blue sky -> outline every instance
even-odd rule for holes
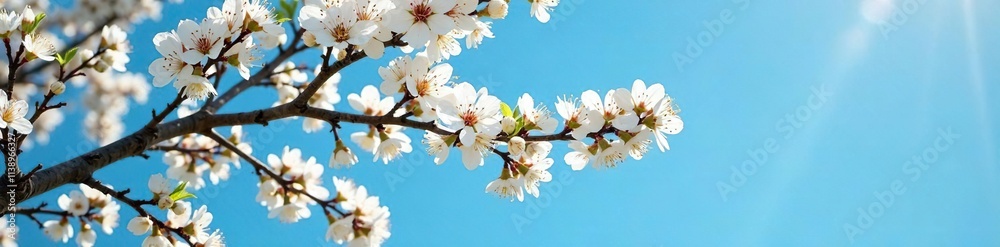
[[[486,40],[479,50],[467,50],[450,61],[461,80],[483,87],[509,103],[526,91],[545,104],[553,104],[557,96],[627,87],[636,79],[662,83],[681,109],[686,129],[670,139],[672,150],[665,153],[650,152],[642,161],[630,161],[614,169],[572,172],[561,159],[566,143],[556,143],[553,182],[542,186],[542,198],[512,203],[483,193],[486,184],[497,176],[501,161],[495,157],[476,171],[467,171],[456,158],[437,167],[418,145],[415,154],[389,165],[367,162],[372,156],[361,154],[361,164],[349,170],[327,170],[326,177],[347,176],[368,187],[392,211],[390,246],[466,245],[589,246],[883,246],[980,246],[1000,244],[1000,190],[996,131],[998,75],[1000,33],[989,25],[1000,21],[988,11],[1000,8],[997,1],[895,1],[906,9],[884,9],[858,1],[632,1],[609,4],[602,1],[563,0],[548,25],[529,18],[524,1],[513,1],[509,17],[492,25],[498,38]],[[322,241],[327,222],[319,216],[288,226],[266,217],[266,210],[254,201],[256,178],[250,169],[242,169],[221,186],[204,189],[195,204],[207,203],[216,217],[211,226],[223,230],[231,246],[275,245],[300,246],[332,245]],[[330,133],[304,134],[299,120],[273,122],[267,135],[257,126],[246,127],[258,159],[291,144],[305,153],[326,162],[334,145]],[[183,6],[167,5],[161,22],[146,22],[129,35],[136,50],[128,69],[143,73],[155,56],[150,41],[156,32],[171,30],[180,19],[203,17],[208,4],[221,5],[221,1],[189,1]],[[58,128],[50,144],[26,152],[21,163],[55,164],[88,148],[79,126],[83,110],[70,105],[68,121]],[[95,177],[118,188],[133,187],[146,197],[145,182],[149,175],[166,171],[156,154],[150,161],[131,157],[98,172]],[[379,80],[376,67],[385,65],[398,51],[380,60],[364,60],[344,70],[340,90],[343,97]],[[173,88],[153,88],[148,105],[135,106],[126,118],[129,133],[148,121],[148,112],[175,97]],[[234,112],[268,107],[277,96],[262,88],[254,88],[221,111]],[[123,229],[134,213],[124,208],[122,225],[113,237],[98,234],[99,246],[137,245],[142,240]],[[26,218],[18,217],[25,245],[50,245]],[[73,184],[25,202],[30,207],[77,188]],[[316,52],[295,58],[296,62],[316,62]],[[686,52],[702,35],[699,54]],[[893,28],[872,22],[885,14]],[[679,66],[676,59],[682,54],[692,60]],[[335,107],[350,111],[345,101]]]

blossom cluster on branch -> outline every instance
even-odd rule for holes
[[[90,109],[84,123],[90,137],[107,146],[41,172],[59,173],[59,166],[81,164],[97,169],[128,156],[151,157],[146,153],[161,152],[166,175],[152,175],[147,186],[152,195],[138,200],[130,189],[117,191],[88,174],[52,183],[80,183],[80,189],[58,198],[58,211],[44,205],[16,210],[36,222],[53,241],[66,242],[75,235],[79,246],[93,246],[97,239],[92,225],[99,225],[109,235],[117,225],[122,204],[139,213],[126,226],[133,234],[147,236],[141,246],[225,246],[222,230],[209,228],[214,217],[205,204],[196,208],[187,199],[195,196],[187,190],[198,190],[230,179],[231,169],[249,165],[258,177],[256,201],[278,222],[290,224],[311,218],[316,207],[323,212],[328,224],[326,240],[353,246],[381,246],[390,236],[390,209],[363,186],[348,178],[324,175],[325,168],[348,169],[359,164],[358,149],[387,165],[414,150],[411,130],[422,130],[421,144],[437,165],[444,164],[455,151],[468,171],[485,167],[493,154],[501,158],[497,178],[485,184],[485,191],[506,199],[523,201],[526,194],[539,198],[541,184],[552,181],[550,170],[560,160],[572,170],[614,168],[629,158],[641,160],[654,143],[661,152],[670,149],[665,136],[679,133],[684,128],[676,106],[661,84],[635,80],[630,88],[610,89],[602,94],[590,89],[576,97],[564,95],[548,106],[527,93],[508,103],[484,88],[458,80],[448,59],[462,54],[462,38],[466,49],[476,49],[488,38],[494,38],[493,21],[507,18],[508,0],[279,0],[273,4],[263,0],[228,0],[206,11],[205,18],[180,20],[175,29],[158,33],[151,39],[159,56],[147,67],[153,87],[175,86],[177,97],[135,133],[119,139],[125,128],[119,119],[128,111],[129,100],[144,104],[150,91],[144,75],[126,72],[132,51],[126,30],[131,24],[146,18],[158,19],[161,2],[150,0],[110,0],[123,6],[100,8],[101,0],[78,2],[79,9],[103,9],[81,18],[81,23],[71,23],[62,15],[54,19],[68,35],[92,33],[65,48],[56,46],[54,37],[34,33],[45,14],[34,14],[30,6],[18,13],[4,9],[0,14],[0,34],[6,46],[8,86],[3,95],[14,97],[0,105],[3,116],[0,127],[20,133],[14,148],[34,129],[50,131],[63,120],[58,108],[67,104],[49,102],[66,90],[65,83],[89,87],[82,102]],[[328,157],[306,154],[291,145],[259,161],[240,124],[268,125],[269,120],[302,116],[305,133],[315,133],[329,125],[334,144]],[[363,58],[379,59],[394,47],[404,52],[373,72],[383,80],[345,97],[351,112],[335,110],[340,101],[341,70]],[[272,89],[277,99],[265,109],[235,114],[216,114],[219,108],[253,85]],[[48,91],[31,116],[25,98],[16,95],[13,84],[30,78],[47,82]],[[530,16],[545,24],[559,0],[530,0]],[[323,62],[302,66],[289,59],[315,51]],[[33,171],[19,174],[17,183],[36,182],[40,165]],[[342,139],[340,132],[345,124],[357,124],[363,129]],[[552,152],[556,141],[565,141],[570,151],[560,157]],[[241,81],[227,84],[222,77],[233,69]],[[56,78],[33,75],[51,69]],[[219,127],[230,127],[228,137],[216,132]],[[166,128],[183,128],[166,136],[160,136]],[[175,110],[179,120],[162,123]],[[28,66],[32,60],[52,61]],[[102,149],[117,153],[101,156]],[[332,181],[334,192],[323,184]],[[8,246],[8,239],[0,239],[0,245]],[[55,217],[42,223],[38,217]]]

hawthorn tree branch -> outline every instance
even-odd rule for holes
[[[258,124],[266,126],[269,121],[300,116],[323,120],[333,123],[343,122],[372,125],[396,125],[434,132],[443,135],[452,135],[456,133],[439,127],[433,122],[420,122],[403,117],[383,116],[371,116],[326,110],[309,106],[308,101],[330,77],[342,69],[367,56],[364,52],[353,52],[330,66],[325,66],[296,99],[289,103],[265,109],[229,114],[215,114],[217,110],[246,89],[263,81],[279,63],[289,58],[296,53],[306,49],[305,46],[298,46],[298,38],[285,50],[248,80],[241,81],[199,111],[187,117],[164,123],[158,123],[165,118],[165,113],[174,110],[182,99],[178,97],[165,111],[153,118],[147,126],[138,131],[109,144],[48,168],[39,171],[22,186],[18,187],[13,199],[17,201],[22,201],[44,193],[65,184],[86,182],[94,172],[122,159],[134,156],[140,156],[151,146],[177,136],[208,131],[215,127]],[[554,135],[526,136],[525,141],[538,141],[571,140],[570,136],[564,133]],[[385,42],[385,46],[399,46],[407,44],[399,39],[401,35],[397,35],[392,40]],[[11,200],[10,194],[2,193],[3,200]],[[300,37],[304,30],[300,29],[295,36]],[[8,212],[6,208],[0,208],[0,213]]]
[[[140,131],[107,145],[67,161],[37,172],[29,181],[23,192],[19,193],[19,201],[36,196],[68,183],[82,183],[94,172],[112,163],[141,153],[154,144],[181,135],[206,132],[216,127],[259,124],[266,126],[270,121],[292,117],[307,117],[331,122],[352,123],[374,125],[396,125],[428,131],[443,135],[452,135],[456,133],[444,129],[431,122],[422,122],[405,118],[382,116],[371,116],[327,110],[308,106],[299,107],[289,103],[266,109],[237,113],[213,115],[203,111],[184,118],[156,125],[159,135],[150,131]],[[560,133],[551,135],[526,136],[525,141],[544,141],[573,140],[568,134]]]

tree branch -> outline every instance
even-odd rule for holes
[[[321,199],[305,191],[296,188],[292,185],[293,181],[286,180],[283,176],[275,173],[261,161],[239,149],[235,144],[213,131],[205,131],[202,134],[214,140],[219,143],[224,147],[235,153],[248,162],[258,171],[263,171],[268,176],[273,179],[286,191],[297,194],[304,195],[323,207],[324,211],[330,208],[342,216],[346,214],[334,206],[336,203],[332,200],[327,200]]]
[[[128,189],[121,191],[115,191],[96,180],[91,177],[82,182],[85,184],[103,193],[111,196],[134,209],[140,216],[149,218],[153,223],[161,229],[166,229],[180,237],[193,247],[191,236],[187,234],[180,228],[173,228],[169,227],[162,221],[158,219],[141,207],[144,205],[155,205],[156,202],[149,200],[135,200],[127,197],[127,193],[131,191]]]

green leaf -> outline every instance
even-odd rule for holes
[[[177,201],[189,198],[196,198],[196,196],[185,190],[186,186],[187,186],[187,182],[182,182],[177,186],[169,196],[173,201]]]
[[[175,188],[171,194],[174,194],[185,190],[187,183],[188,182],[182,182],[176,187]]]
[[[196,196],[186,191],[179,191],[181,192],[171,194],[170,197],[174,202],[190,198],[196,198]]]
[[[281,0],[280,3],[282,10],[284,10],[285,17],[290,19],[290,18],[294,17],[296,12],[296,8],[298,5],[298,1],[296,0],[291,0],[287,1],[285,0]],[[283,19],[281,18],[277,18],[278,20]],[[281,22],[283,21],[278,21]]]
[[[290,18],[284,17],[282,18],[278,18],[274,21],[277,23],[283,23],[291,20]]]
[[[523,118],[519,117],[517,117],[516,120],[516,126],[513,133],[515,135],[519,134],[522,129],[524,126],[524,122]]]
[[[35,19],[32,23],[30,27],[26,27],[26,28],[25,32],[29,34],[33,33],[37,28],[42,20],[46,17],[45,13],[41,12],[40,11],[37,15],[36,13]]]
[[[509,105],[503,102],[500,103],[501,108],[501,112],[503,115],[504,116],[509,117],[513,117],[513,112]]]
[[[276,22],[281,23],[281,21],[279,20],[289,19],[284,11],[280,11],[274,10],[276,11],[273,11],[275,16]]]
[[[43,12],[39,12],[35,17],[34,23],[38,23],[46,17],[46,14]]]
[[[66,52],[66,55],[64,56],[64,60],[67,62],[72,60],[75,56],[77,54],[78,48],[79,47],[74,47]]]
[[[66,60],[64,58],[63,60],[62,54],[57,53],[56,52],[55,57],[58,63],[62,66],[66,64]]]

